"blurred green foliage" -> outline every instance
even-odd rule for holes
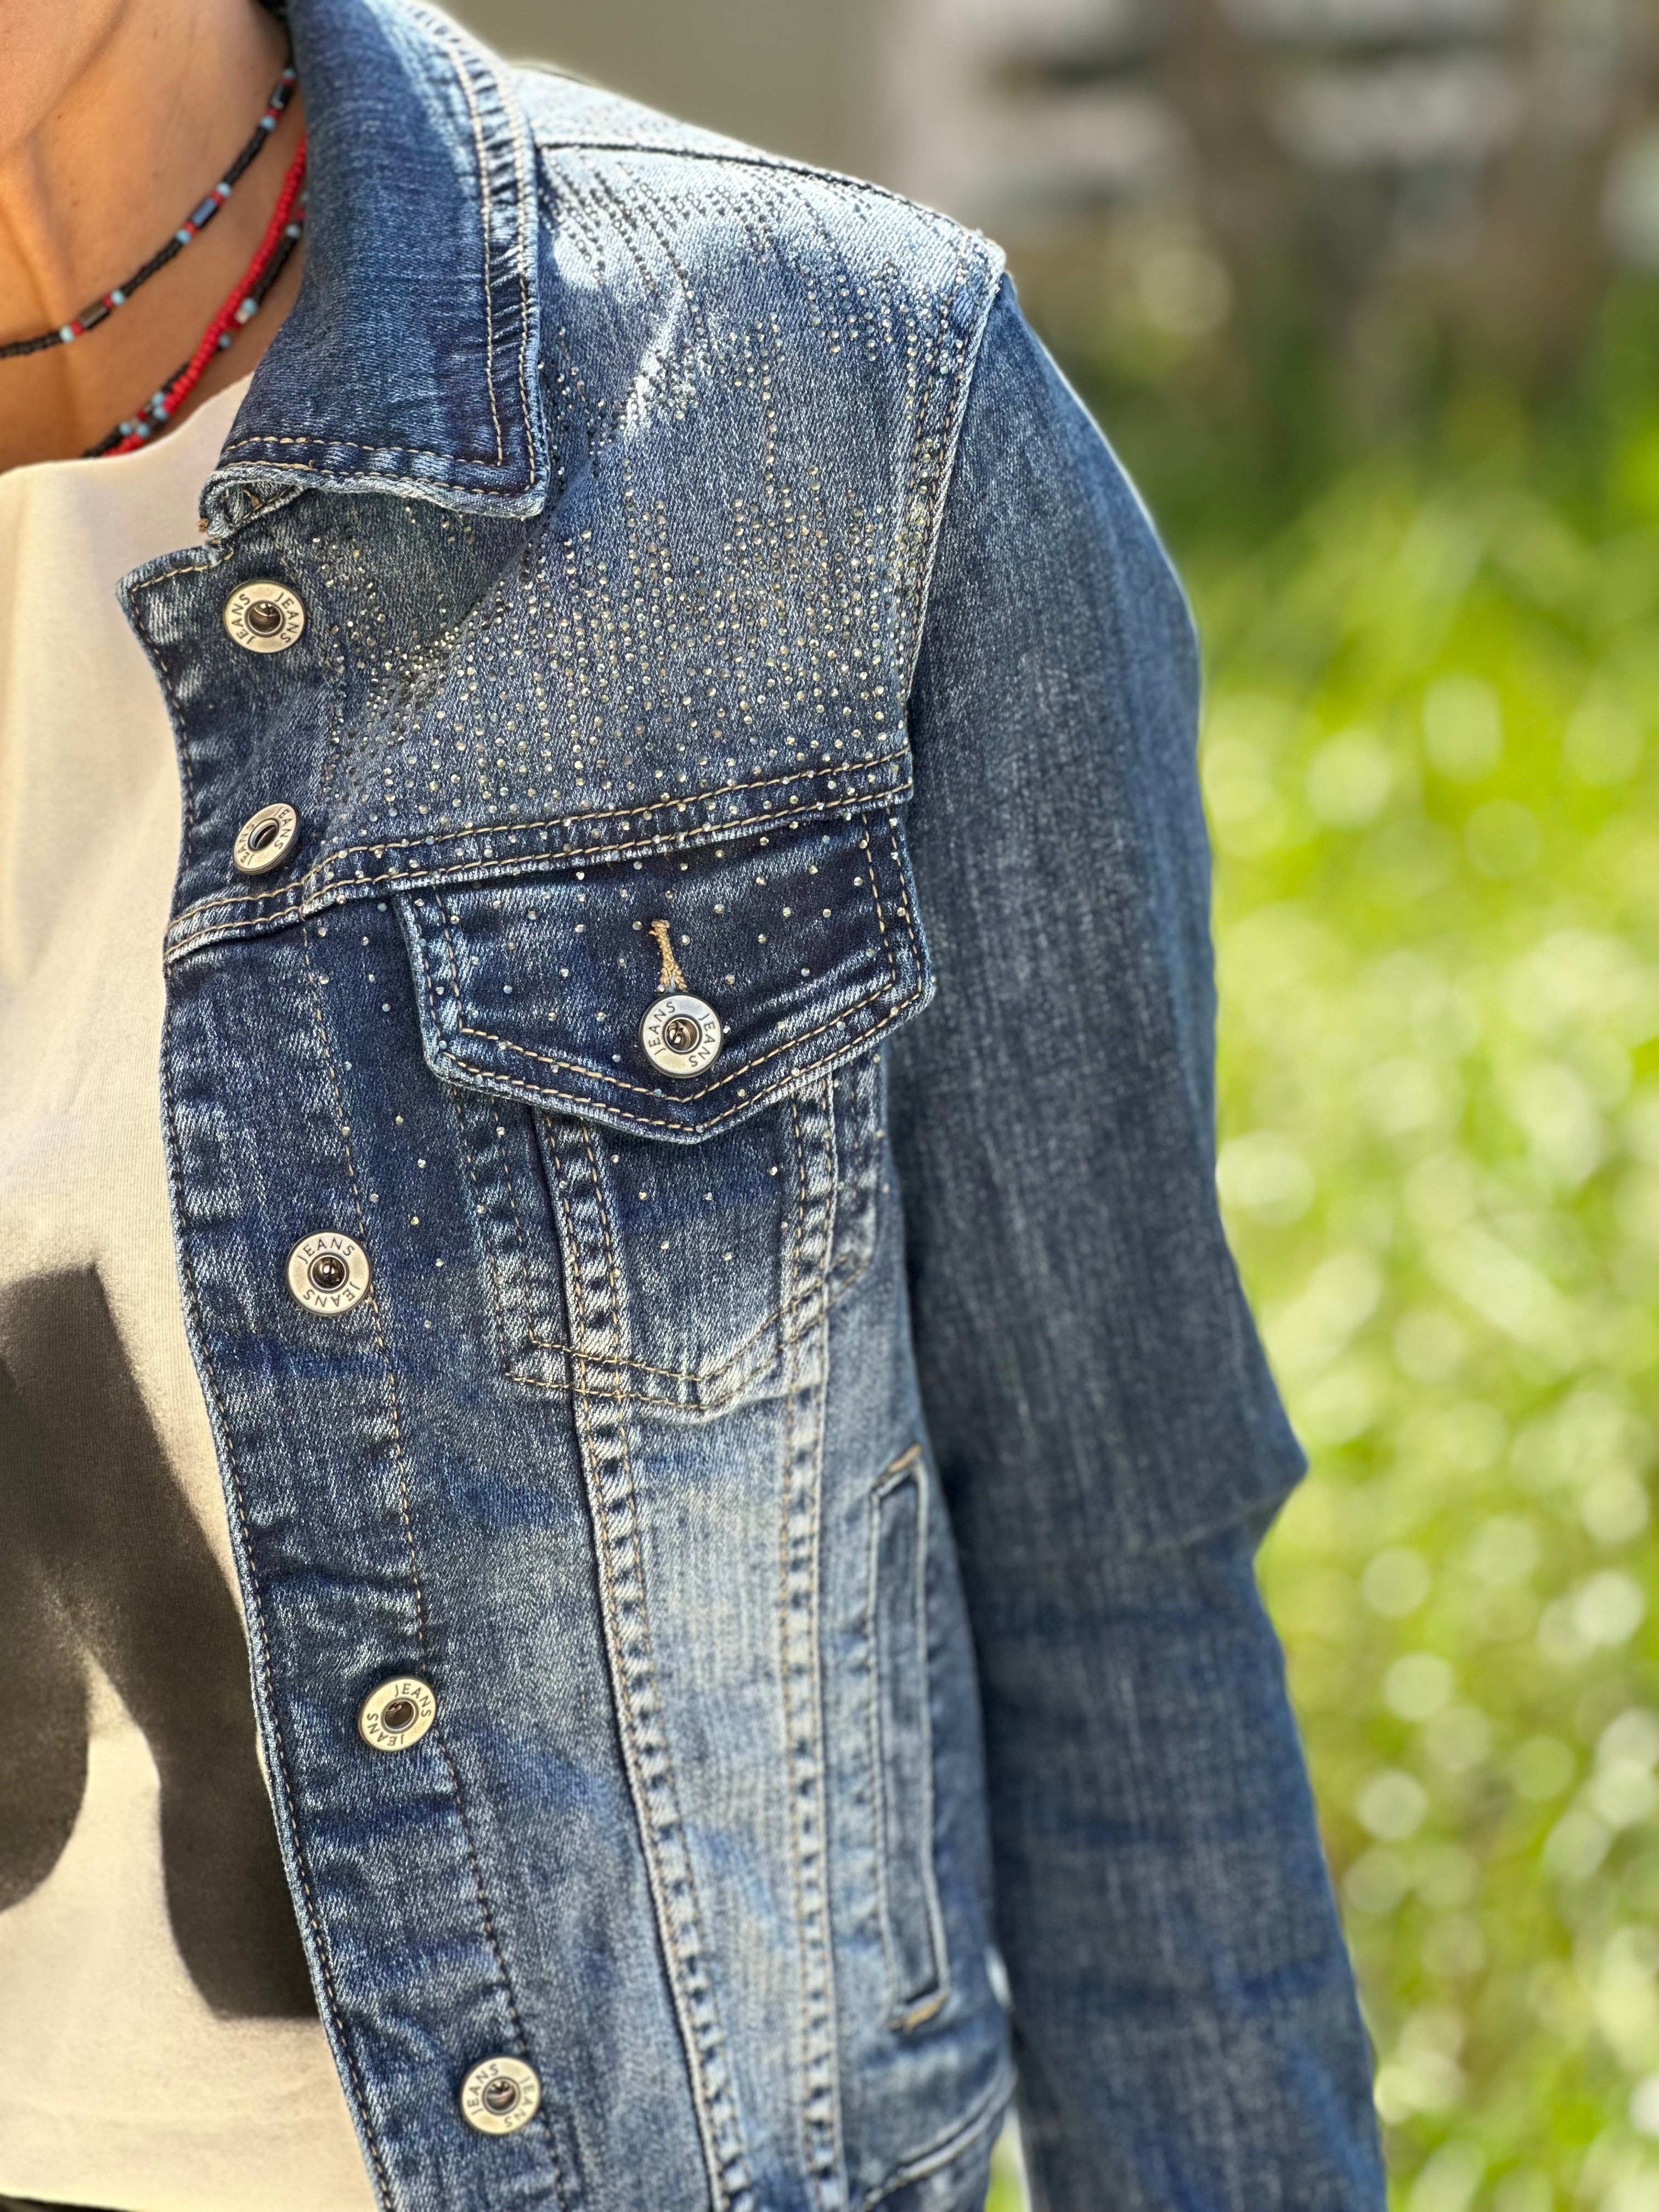
[[[1206,633],[1210,676],[1201,766],[1216,853],[1221,1029],[1220,1188],[1242,1267],[1313,1471],[1264,1549],[1263,1583],[1281,1630],[1371,2031],[1398,2205],[1412,2212],[1659,2212],[1659,1631],[1651,1607],[1659,1257],[1659,382],[1637,340],[1652,313],[1642,299],[1614,304],[1583,389],[1533,426],[1501,409],[1351,465],[1259,545],[1207,544],[1186,513],[1182,552]]]

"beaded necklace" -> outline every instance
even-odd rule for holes
[[[303,233],[306,211],[307,140],[302,137],[285,177],[275,210],[259,246],[245,272],[216,313],[191,357],[162,384],[134,416],[125,419],[84,453],[86,458],[126,453],[143,444],[162,428],[201,380],[216,353],[229,347],[238,331],[253,317],[275,283]]]
[[[121,284],[98,297],[64,325],[0,345],[0,360],[18,357],[74,342],[98,326],[205,229],[269,139],[297,86],[297,76],[291,61],[283,70],[252,134],[219,182],[185,217],[159,249]]]

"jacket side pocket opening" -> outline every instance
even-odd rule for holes
[[[920,1447],[912,1447],[888,1470],[872,1498],[869,1602],[873,1795],[876,1811],[877,1885],[887,1979],[889,2027],[902,2031],[917,2026],[940,2010],[949,1993],[946,1950],[934,1866],[934,1801],[927,1608],[927,1485]]]

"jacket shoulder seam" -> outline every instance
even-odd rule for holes
[[[979,240],[982,234],[951,216],[878,181],[805,159],[709,132],[710,144],[677,131],[672,118],[665,118],[669,127],[632,138],[602,128],[562,130],[540,119],[526,106],[526,122],[538,154],[597,153],[651,155],[692,162],[775,170],[790,175],[808,177],[854,195],[882,200],[903,209],[934,227]],[[517,77],[551,76],[555,73],[521,69]],[[577,79],[557,78],[582,90],[592,90]],[[654,113],[641,106],[637,112]]]
[[[646,140],[599,137],[544,137],[532,123],[532,136],[539,155],[567,153],[611,153],[663,156],[690,162],[770,170],[787,175],[806,177],[854,197],[881,200],[907,211],[933,228],[980,242],[993,253],[998,251],[983,234],[943,211],[878,182],[794,157],[741,145],[704,147],[669,138]]]

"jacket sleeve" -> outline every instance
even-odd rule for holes
[[[987,326],[939,527],[909,712],[916,777],[908,831],[938,996],[892,1046],[890,1107],[924,1411],[957,1540],[977,1650],[989,1775],[999,1930],[1012,1984],[1024,2143],[1036,2202],[1048,2212],[1369,2212],[1384,2203],[1364,2039],[1273,1632],[1255,1587],[1255,1545],[1304,1465],[1267,1370],[1218,1220],[1213,1179],[1213,1004],[1206,846],[1194,767],[1198,660],[1186,605],[1146,515],[1101,437],[1023,321],[1006,283]]]

